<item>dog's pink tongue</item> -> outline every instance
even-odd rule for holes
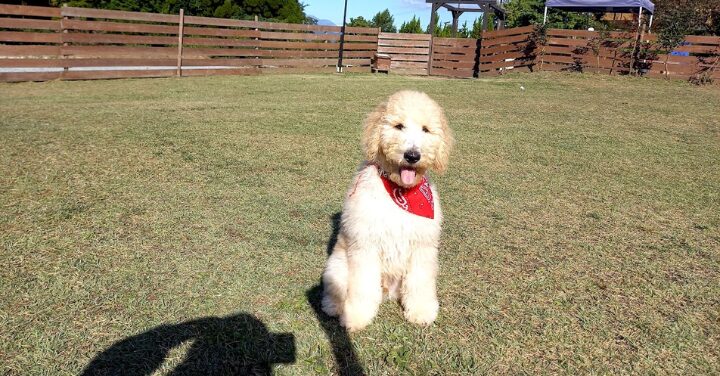
[[[413,184],[415,180],[416,176],[416,173],[414,169],[401,168],[401,179],[403,183],[403,184],[408,185]]]

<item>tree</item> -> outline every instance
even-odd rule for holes
[[[505,4],[506,16],[506,26],[510,28],[539,24],[543,23],[545,0],[512,0]],[[600,20],[602,13],[593,15],[588,22],[588,14],[576,12],[568,12],[555,9],[548,10],[547,26],[551,28],[576,29],[583,29],[601,22]]]
[[[220,18],[229,18],[242,19],[244,15],[242,8],[231,0],[226,0],[222,5],[215,9],[213,16]]]
[[[655,0],[656,8],[655,16],[658,31],[665,27],[672,24],[679,13],[685,10],[692,12],[689,21],[689,25],[688,33],[700,35],[720,35],[720,0]]]
[[[472,29],[470,33],[470,37],[475,39],[479,39],[481,37],[482,33],[482,17],[477,17],[473,23],[473,25]]]
[[[457,33],[457,37],[464,38],[469,38],[470,34],[470,29],[468,28],[467,21],[465,21],[461,27],[459,29]]]
[[[380,28],[382,32],[387,32],[396,33],[397,29],[394,25],[394,19],[387,8],[385,10],[377,13],[373,18],[371,22],[372,27]]]
[[[439,19],[437,11],[433,13],[433,18],[435,19],[435,23],[434,25],[428,24],[427,28],[426,29],[426,33],[431,34],[434,36],[437,36],[440,29],[439,23]]]
[[[423,33],[420,21],[414,14],[413,17],[410,21],[406,22],[405,23],[404,21],[399,30],[400,33],[412,33],[419,34]]]
[[[488,13],[487,16],[488,17],[487,24],[487,31],[494,31],[495,27],[495,15],[492,13]]]
[[[229,18],[250,19],[257,15],[262,20],[276,21],[294,23],[308,23],[308,18],[304,11],[305,5],[298,0],[151,0],[147,1],[139,0],[48,0],[51,5],[60,6],[66,2],[68,6],[148,12],[171,14],[178,14],[180,9],[184,9],[186,15]]]
[[[353,18],[351,16],[348,26],[353,27],[372,27],[371,22],[367,20],[363,17],[361,16],[357,16],[359,17]]]

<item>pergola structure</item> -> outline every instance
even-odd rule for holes
[[[505,10],[499,5],[497,0],[457,0],[453,1],[431,0],[426,0],[426,3],[432,4],[430,25],[435,25],[436,19],[436,12],[442,7],[451,12],[453,20],[452,25],[452,35],[456,37],[458,26],[458,20],[461,15],[466,12],[480,12],[484,13],[482,20],[482,26],[483,30],[487,30],[487,23],[488,17],[484,16],[492,12],[499,18],[498,28],[501,29],[504,27],[505,19]]]

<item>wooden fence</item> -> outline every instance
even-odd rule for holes
[[[462,78],[474,77],[477,67],[477,58],[478,40],[466,38],[433,38],[432,51],[431,71],[430,74],[444,76]]]
[[[65,7],[61,8],[0,5],[0,69],[0,81],[17,81],[63,79],[92,79],[103,78],[183,76],[224,74],[257,74],[262,72],[335,72],[339,50],[340,27],[248,21],[178,15],[171,15]],[[346,71],[370,72],[370,59],[377,49],[378,30],[373,28],[350,28],[346,28],[344,62]]]
[[[390,56],[391,60],[390,70],[394,73],[421,75],[428,75],[428,64],[430,53],[431,36],[428,34],[419,34],[389,33],[381,32],[378,37],[377,53]]]
[[[696,79],[702,75],[706,75],[715,80],[720,80],[720,37],[704,36],[687,36],[681,46],[674,49],[674,54],[669,54],[657,45],[657,35],[650,35],[643,39],[647,42],[640,47],[640,68],[646,71],[646,75],[650,77],[659,77],[685,79]]]
[[[0,4],[0,81],[149,77],[300,72],[334,72],[338,61],[341,27],[235,20],[216,18],[65,7],[61,8],[6,5]],[[433,75],[464,78],[501,74],[512,71],[568,71],[625,74],[637,72],[654,77],[689,79],[702,78],[720,80],[720,37],[688,36],[683,44],[670,54],[658,47],[656,35],[646,35],[641,42],[633,33],[599,32],[550,29],[542,36],[531,26],[484,33],[481,39],[459,38],[434,38],[426,34],[380,33],[378,29],[346,27],[344,48],[344,71],[370,72],[371,59],[375,53],[390,55],[390,73]]]

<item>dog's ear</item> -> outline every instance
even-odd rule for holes
[[[453,135],[443,111],[440,114],[440,120],[442,133],[442,137],[438,147],[435,160],[432,167],[436,171],[441,174],[446,171],[449,160],[450,153],[455,141]]]
[[[362,143],[365,159],[369,162],[373,162],[377,160],[380,146],[380,135],[382,120],[385,115],[387,107],[387,103],[382,103],[372,112],[365,118],[363,132]]]

